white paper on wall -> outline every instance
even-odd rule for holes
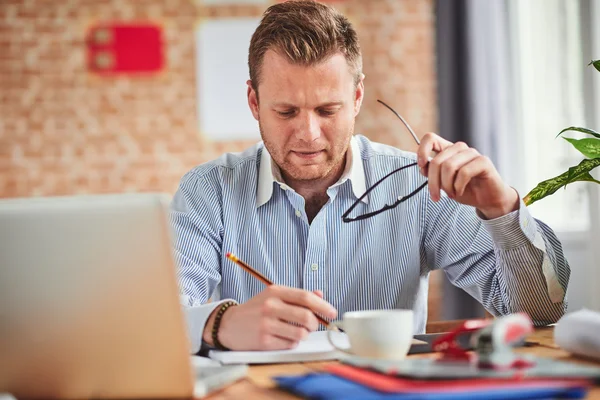
[[[210,139],[218,141],[235,140],[260,139],[258,124],[249,110],[246,93],[247,89],[246,82],[249,78],[247,61],[249,44],[252,34],[260,22],[260,18],[224,18],[201,21],[196,30],[196,66],[199,127],[201,134]]]

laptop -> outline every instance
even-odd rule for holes
[[[124,194],[0,200],[0,392],[8,392],[18,398],[183,398],[200,397],[246,375],[247,366],[193,366],[179,294],[168,224],[168,196],[153,194]]]

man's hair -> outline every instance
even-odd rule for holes
[[[305,66],[312,66],[324,61],[338,53],[343,53],[351,70],[355,75],[355,85],[359,82],[362,75],[362,58],[357,34],[347,18],[331,7],[311,0],[290,0],[270,6],[264,13],[261,22],[253,35],[250,43],[248,60],[250,77],[253,88],[257,93],[261,77],[261,69],[266,51],[272,50],[285,57],[293,64]]]

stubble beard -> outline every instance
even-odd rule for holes
[[[325,149],[327,159],[317,166],[301,166],[287,160],[288,150],[286,149],[281,150],[276,145],[266,138],[262,126],[259,120],[259,128],[262,139],[266,148],[274,161],[279,167],[284,177],[288,177],[297,181],[312,181],[322,179],[327,177],[338,170],[343,171],[346,152],[349,147],[349,142],[353,132],[354,124],[352,124],[350,131],[347,135],[347,139],[342,143],[334,143],[332,148]]]

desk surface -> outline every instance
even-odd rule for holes
[[[297,363],[270,365],[259,365],[250,367],[248,377],[229,386],[223,390],[213,394],[206,399],[213,400],[225,400],[242,398],[261,399],[299,399],[297,397],[279,390],[275,386],[271,378],[278,375],[295,374],[318,371],[325,366],[336,362],[323,362]],[[515,351],[531,354],[542,357],[549,357],[559,360],[576,362],[582,364],[600,366],[600,362],[587,361],[574,357],[554,344],[552,327],[537,328],[534,334],[529,336],[527,347],[521,348]],[[600,386],[589,391],[588,399],[600,400]],[[413,355],[408,357],[433,357],[433,354],[424,354],[422,355]]]

